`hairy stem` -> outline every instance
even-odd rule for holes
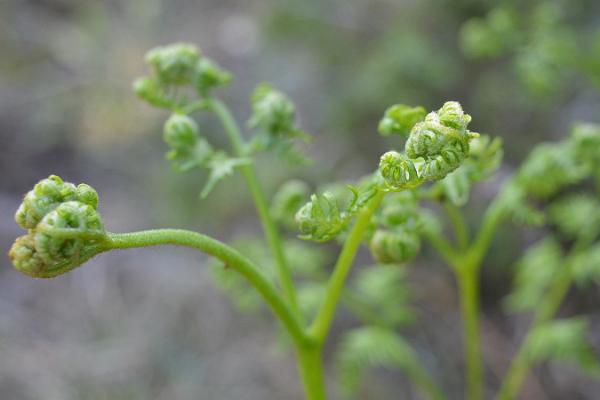
[[[320,344],[324,341],[328,334],[339,299],[344,287],[345,283],[347,277],[363,238],[364,233],[370,222],[371,217],[380,205],[386,192],[380,191],[359,214],[344,244],[329,281],[324,301],[310,329],[312,335]]]
[[[241,166],[240,169],[251,192],[268,244],[276,262],[279,279],[284,295],[289,302],[293,311],[301,318],[297,304],[295,288],[291,274],[284,252],[280,235],[278,230],[269,212],[268,204],[263,190],[260,184],[255,170],[252,164]],[[214,111],[221,121],[237,156],[245,156],[246,151],[245,144],[239,128],[231,113],[225,104],[216,99],[211,99],[208,104],[210,108]]]
[[[234,249],[219,241],[195,232],[176,229],[159,229],[130,233],[118,234],[110,233],[106,246],[110,249],[122,249],[144,247],[160,245],[178,245],[193,248],[210,255],[224,262],[227,268],[231,268],[244,276],[250,284],[254,286],[281,321],[295,342],[301,345],[307,342],[307,338],[301,326],[297,316],[269,281],[263,276],[258,266]]]

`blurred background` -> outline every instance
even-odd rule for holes
[[[256,83],[269,80],[296,101],[301,127],[315,136],[306,149],[315,162],[312,167],[288,167],[269,157],[260,160],[259,172],[269,195],[288,177],[302,177],[316,186],[332,181],[357,178],[373,170],[381,153],[401,143],[380,138],[375,129],[386,106],[400,102],[436,109],[446,100],[458,100],[473,117],[472,130],[504,138],[506,162],[496,178],[478,187],[468,208],[468,219],[475,223],[503,180],[537,142],[564,138],[575,121],[600,122],[600,2],[592,0],[549,1],[403,0],[259,1],[193,0],[97,1],[57,0],[5,0],[0,3],[0,249],[5,254],[20,230],[12,218],[22,196],[34,183],[53,172],[72,182],[87,182],[100,192],[100,210],[110,230],[119,232],[155,227],[179,227],[199,230],[225,240],[259,232],[260,227],[239,176],[220,184],[206,201],[197,199],[205,178],[201,173],[175,174],[167,163],[161,131],[166,114],[139,101],[130,90],[133,79],[148,72],[142,60],[147,49],[177,41],[192,42],[236,76],[232,86],[219,92],[243,123],[250,114],[248,98]],[[293,357],[282,348],[270,314],[243,314],[215,284],[205,258],[185,249],[162,248],[112,253],[98,257],[73,273],[48,281],[29,279],[14,271],[7,257],[0,258],[0,398],[13,400],[124,399],[301,399]],[[453,276],[437,258],[427,252],[408,267],[417,321],[405,331],[452,400],[464,397],[460,322]],[[530,321],[527,315],[507,315],[500,304],[510,285],[514,261],[537,233],[505,226],[496,241],[484,267],[482,320],[488,391],[494,391]],[[600,385],[571,367],[551,364],[537,369],[523,390],[525,399],[596,399]],[[399,372],[375,370],[357,396],[362,399],[419,398]],[[600,349],[599,290],[594,287],[570,293],[562,313],[589,315],[594,348]],[[213,117],[203,115],[199,122],[203,133],[215,143],[226,143]],[[327,364],[333,398],[343,398],[335,389],[335,375],[329,355]],[[337,318],[340,329],[356,322],[343,312]],[[370,262],[366,253],[359,258],[359,264]]]

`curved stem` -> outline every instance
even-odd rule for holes
[[[224,262],[226,267],[232,268],[241,274],[255,287],[282,322],[296,343],[301,344],[307,342],[307,338],[296,315],[290,308],[273,286],[262,274],[258,266],[235,250],[221,242],[204,235],[191,231],[175,229],[158,229],[131,233],[118,234],[110,233],[106,245],[108,249],[122,249],[163,245],[178,245],[197,249]]]
[[[281,288],[293,311],[301,318],[301,315],[298,309],[295,288],[291,274],[284,252],[279,232],[270,214],[265,195],[259,181],[255,170],[252,164],[240,166],[240,169],[251,192],[268,244],[275,259]],[[221,121],[237,156],[246,156],[246,151],[245,144],[237,123],[224,103],[216,99],[207,100],[209,108],[214,111]]]
[[[499,194],[494,202],[491,203],[485,213],[481,226],[470,247],[468,252],[471,262],[476,265],[480,265],[490,246],[495,233],[498,228],[499,224],[503,221],[504,215],[503,209],[500,202],[501,194]]]
[[[460,255],[456,251],[448,241],[437,231],[432,230],[428,230],[424,232],[424,236],[432,246],[440,255],[447,264],[452,267],[456,273],[461,268],[462,262]]]
[[[327,287],[326,296],[322,305],[310,329],[311,333],[317,342],[322,343],[327,336],[336,310],[337,304],[344,287],[346,279],[363,238],[364,233],[370,222],[371,217],[380,205],[385,196],[385,192],[379,191],[362,211],[357,218],[345,242],[335,266]]]

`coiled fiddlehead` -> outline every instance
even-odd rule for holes
[[[418,234],[412,231],[403,229],[389,230],[378,229],[371,239],[369,247],[374,258],[381,264],[395,264],[404,263],[414,258],[418,253],[420,249],[420,239]]]
[[[172,162],[175,169],[179,171],[186,171],[195,167],[204,165],[214,153],[213,149],[205,139],[199,136],[198,127],[196,123],[193,119],[186,115],[175,113],[165,122],[163,139],[169,146],[171,150],[166,154],[166,158]]]
[[[403,104],[397,104],[388,108],[385,113],[378,126],[378,130],[381,135],[386,136],[397,134],[406,137],[410,134],[412,127],[417,123],[423,120],[426,114],[425,108],[419,106],[413,107]]]
[[[185,85],[191,83],[195,67],[201,56],[200,52],[194,45],[185,43],[179,43],[155,48],[147,53],[145,59],[146,63],[151,66],[155,75],[161,83],[169,85]]]
[[[70,271],[104,249],[103,243],[108,238],[97,210],[98,198],[96,191],[88,185],[82,184],[78,186],[64,182],[57,176],[52,175],[38,183],[25,197],[15,216],[17,223],[28,230],[28,234],[17,238],[8,254],[17,270],[27,275],[40,278],[50,278]]]
[[[442,179],[448,174],[458,168],[469,155],[469,141],[479,135],[466,129],[472,118],[463,112],[462,108],[458,102],[446,102],[438,111],[429,113],[422,122],[418,122],[413,126],[406,142],[404,155],[394,151],[386,153],[381,157],[379,171],[388,189],[395,191],[416,187],[427,181],[434,181]]]
[[[330,192],[325,192],[319,196],[315,194],[312,195],[310,201],[300,208],[296,214],[295,218],[301,234],[300,238],[320,242],[325,242],[332,239],[347,226],[348,220],[345,214],[341,210],[337,198]]]
[[[414,163],[403,154],[394,151],[390,151],[383,154],[380,160],[379,167],[379,171],[389,189],[396,190],[400,190],[406,188],[417,186],[421,183],[418,176]]]
[[[406,155],[411,159],[423,158],[424,162],[418,165],[419,178],[426,181],[443,179],[449,173],[455,170],[469,154],[469,141],[479,135],[467,130],[467,125],[471,122],[471,117],[463,112],[462,108],[458,102],[447,102],[436,112],[429,113],[423,122],[417,123],[413,128],[405,146]]]
[[[137,79],[133,85],[135,93],[143,100],[156,107],[180,111],[190,105],[190,101],[185,94],[191,87],[203,101],[209,96],[212,89],[228,84],[232,79],[231,74],[220,67],[217,63],[202,55],[200,50],[192,44],[182,43],[176,43],[166,46],[158,47],[151,50],[146,54],[145,60],[151,69],[151,75]],[[198,102],[192,106],[199,109]],[[202,104],[203,108],[207,104]]]

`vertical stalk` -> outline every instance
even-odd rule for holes
[[[467,399],[474,400],[478,400],[482,398],[483,381],[481,353],[481,340],[479,320],[479,276],[477,268],[472,268],[469,264],[469,268],[464,268],[457,273],[464,331],[463,336],[465,353],[466,371]]]
[[[469,228],[461,211],[457,207],[445,201],[444,208],[448,216],[453,227],[457,242],[461,250],[464,250],[468,247],[470,238]]]
[[[297,354],[298,366],[304,389],[306,400],[326,400],[326,395],[322,357],[322,347],[314,344],[297,347]]]
[[[369,225],[372,216],[379,206],[385,196],[385,192],[379,191],[370,201],[368,205],[360,212],[345,242],[328,284],[324,301],[310,329],[311,335],[315,337],[318,343],[322,343],[327,336],[347,277],[363,238],[365,232]]]
[[[293,310],[300,316],[298,309],[295,289],[287,261],[284,252],[279,232],[269,212],[268,205],[264,192],[260,184],[254,168],[252,164],[239,167],[251,192],[268,244],[276,262],[279,279],[284,295],[289,302]],[[208,107],[215,112],[221,121],[237,156],[244,156],[246,152],[245,143],[238,126],[226,105],[217,99],[210,99],[208,102]]]

